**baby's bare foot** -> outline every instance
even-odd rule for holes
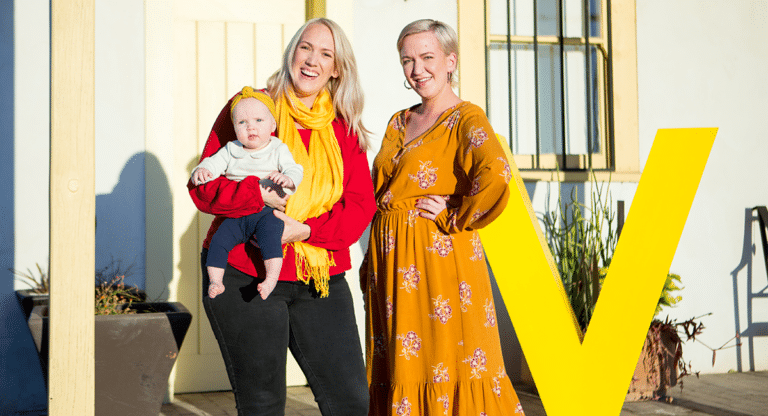
[[[277,278],[269,278],[271,279],[266,279],[261,283],[257,287],[258,290],[262,299],[266,300],[271,293],[275,287],[278,280]]]
[[[209,298],[213,299],[214,298],[225,291],[225,286],[221,283],[215,282],[211,282],[209,285],[208,294]]]

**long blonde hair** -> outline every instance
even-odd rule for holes
[[[338,72],[338,77],[329,79],[326,87],[330,92],[336,114],[344,119],[348,125],[348,132],[354,132],[358,137],[359,145],[363,151],[367,151],[370,146],[369,131],[362,124],[362,113],[364,98],[358,75],[356,61],[350,43],[339,25],[330,19],[324,18],[316,18],[308,21],[296,32],[285,50],[282,67],[267,80],[267,88],[271,96],[276,99],[293,87],[290,71],[297,46],[305,30],[311,25],[316,23],[325,25],[331,32],[334,40],[335,52],[334,66]]]

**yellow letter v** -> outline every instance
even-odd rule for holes
[[[556,268],[519,174],[508,153],[515,180],[510,182],[511,196],[506,210],[492,225],[481,231],[484,246],[548,416],[599,415],[619,415],[639,355],[717,131],[712,129],[659,129],[639,184],[584,341],[580,342],[580,331],[575,321]]]

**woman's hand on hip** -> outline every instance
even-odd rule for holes
[[[265,205],[280,211],[284,211],[287,203],[288,197],[287,195],[283,197],[278,196],[276,192],[270,188],[266,188],[260,185],[262,199]]]
[[[284,222],[284,228],[282,238],[282,244],[286,244],[298,241],[303,241],[310,237],[311,231],[309,226],[286,215],[284,212],[275,210],[273,213],[276,217]]]
[[[446,209],[447,202],[447,198],[443,196],[433,195],[427,195],[417,200],[415,207],[420,209],[420,215],[423,217],[434,221],[441,212]]]

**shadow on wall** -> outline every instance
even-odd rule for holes
[[[145,289],[145,205],[144,201],[145,165],[146,155],[142,152],[134,155],[127,161],[121,172],[118,183],[114,187],[111,193],[97,195],[95,210],[96,214],[95,257],[97,270],[105,268],[114,269],[118,267],[123,271],[130,267],[130,272],[125,275],[125,284]]]
[[[15,249],[15,202],[14,173],[15,169],[14,152],[15,129],[14,122],[14,104],[15,100],[14,79],[14,2],[0,2],[0,128],[3,132],[2,141],[4,152],[0,153],[0,171],[3,179],[0,183],[0,237],[4,243],[0,246],[0,407],[3,415],[33,415],[42,414],[47,407],[47,398],[41,369],[33,341],[14,293],[14,276],[8,269],[14,267]]]
[[[145,289],[152,300],[167,300],[169,296],[168,286],[173,276],[172,263],[173,238],[172,207],[170,188],[165,172],[156,156],[147,152],[141,152],[132,156],[126,163],[120,175],[119,181],[110,194],[104,194],[96,196],[96,268],[100,269],[110,265],[131,268],[130,273],[126,275],[125,283]]]
[[[768,223],[761,224],[756,211],[752,208],[746,208],[744,212],[745,222],[742,258],[736,268],[731,272],[733,284],[734,314],[735,333],[740,336],[742,342],[736,345],[737,370],[740,372],[744,370],[744,365],[742,361],[742,347],[746,341],[748,353],[748,371],[755,371],[755,352],[754,341],[755,337],[768,337],[768,320],[754,322],[754,307],[761,304],[755,300],[768,298],[768,279],[760,282],[764,276],[768,276],[768,253],[765,241],[761,242],[761,258],[756,249],[757,244],[753,231],[755,223],[761,230],[761,237],[764,241],[766,237]],[[746,276],[742,278],[742,286],[746,289],[743,302],[746,306],[745,317],[741,316],[741,310],[739,298],[739,273],[746,268]],[[765,274],[757,271],[758,281],[756,277],[754,262],[758,253],[757,270],[766,267]],[[741,321],[746,321],[746,328],[742,328]],[[765,313],[758,313],[757,316],[765,316]],[[762,289],[753,289],[757,286],[762,286]]]

